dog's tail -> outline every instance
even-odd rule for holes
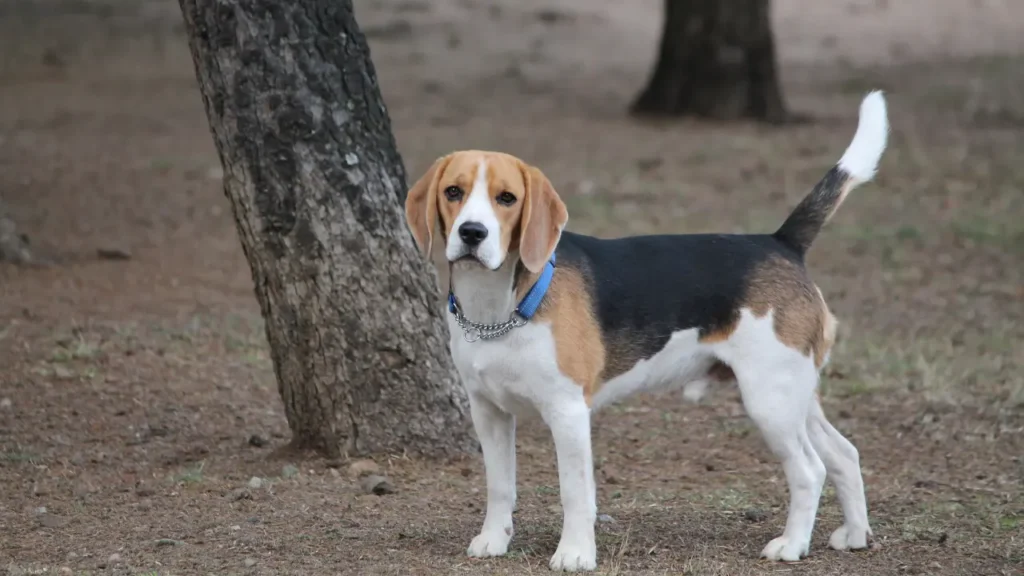
[[[837,164],[819,181],[811,192],[799,204],[773,236],[803,256],[823,226],[842,203],[847,195],[856,187],[871,180],[875,174],[877,166],[886,146],[889,129],[887,118],[885,99],[880,91],[873,91],[867,95],[861,103],[857,130],[849,146]]]

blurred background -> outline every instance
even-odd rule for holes
[[[1024,3],[1008,0],[774,0],[772,14],[782,92],[789,109],[810,121],[786,125],[633,118],[627,112],[654,66],[664,13],[661,0],[356,0],[356,17],[366,35],[410,181],[441,154],[466,147],[505,150],[543,168],[569,206],[571,230],[607,236],[657,232],[770,232],[840,155],[855,130],[859,100],[872,88],[887,91],[893,134],[876,182],[854,192],[814,245],[808,266],[840,322],[840,340],[821,385],[826,411],[859,448],[879,551],[856,555],[825,551],[825,541],[842,516],[828,488],[809,560],[792,571],[808,574],[1019,574],[1024,557]],[[462,553],[482,518],[483,469],[478,461],[430,462],[400,457],[378,462],[398,489],[394,495],[365,494],[344,464],[281,451],[288,435],[247,266],[222,189],[222,173],[202,106],[178,5],[170,1],[35,0],[0,3],[0,202],[43,266],[0,265],[0,569],[132,574],[283,573],[520,573],[545,569],[561,525],[552,445],[541,426],[520,430],[520,501],[512,559],[468,563]],[[600,570],[636,573],[748,574],[779,569],[754,560],[785,519],[785,482],[730,390],[720,390],[696,407],[675,391],[614,406],[595,419]]]

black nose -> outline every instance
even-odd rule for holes
[[[460,225],[458,232],[464,243],[469,246],[477,246],[487,237],[488,231],[485,226],[478,222],[469,221]]]

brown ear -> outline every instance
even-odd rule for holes
[[[433,234],[437,220],[437,190],[441,176],[450,159],[450,155],[437,159],[421,178],[410,188],[405,203],[405,210],[407,223],[419,248],[424,255],[429,255],[432,247]]]
[[[559,240],[561,232],[568,220],[567,208],[557,194],[548,178],[538,169],[524,164],[521,168],[526,186],[526,193],[521,220],[521,228],[519,244],[520,258],[527,269],[534,273],[539,273],[550,258]]]

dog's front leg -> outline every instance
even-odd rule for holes
[[[596,517],[596,490],[594,481],[591,445],[590,410],[581,395],[578,400],[552,407],[544,412],[544,418],[551,430],[556,448],[560,487],[560,494],[563,511],[563,527],[559,545],[549,564],[550,569],[572,571],[592,570],[596,568],[596,546],[594,528]]]
[[[483,452],[487,489],[486,515],[480,534],[473,539],[467,551],[470,557],[500,556],[506,554],[513,531],[512,517],[516,496],[515,417],[503,411],[491,402],[475,393],[470,393],[469,398],[472,418]]]

